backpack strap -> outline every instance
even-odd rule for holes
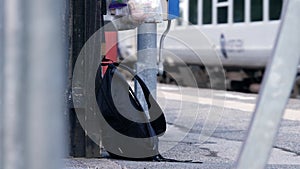
[[[152,108],[151,107],[151,104],[149,100],[149,97],[151,94],[148,88],[144,82],[133,70],[126,66],[122,64],[116,63],[112,64],[123,69],[129,72],[133,77],[140,85],[144,94],[145,99],[147,103],[148,109]]]
[[[110,66],[116,66],[121,68],[129,72],[133,77],[139,84],[140,85],[144,95],[147,105],[149,111],[150,119],[151,126],[152,126],[155,132],[158,136],[162,134],[166,131],[166,120],[162,110],[156,101],[153,97],[144,81],[137,75],[136,74],[133,70],[126,66],[122,64],[116,63],[114,63],[109,65]]]
[[[101,66],[107,66],[111,64],[115,64],[114,61],[109,58],[106,58],[106,56],[103,56],[103,58],[101,62]]]

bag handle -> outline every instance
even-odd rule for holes
[[[122,64],[116,63],[112,63],[114,64],[109,64],[110,67],[110,65],[112,66],[116,66],[121,68],[127,71],[132,75],[135,80],[137,80],[141,87],[144,94],[145,99],[147,103],[148,109],[152,108],[151,107],[151,104],[149,100],[149,97],[151,94],[148,88],[144,82],[133,70],[126,66]]]
[[[114,63],[107,66],[117,69],[116,66],[117,66],[125,70],[127,70],[140,85],[142,89],[147,105],[148,108],[151,121],[150,122],[156,134],[159,135],[163,134],[166,130],[166,122],[165,117],[162,110],[151,94],[148,88],[144,82],[133,70],[126,66],[118,63]],[[133,91],[130,92],[134,93]],[[136,97],[135,94],[134,97]],[[137,99],[136,99],[137,101],[139,100]],[[150,104],[153,103],[153,105]],[[140,106],[141,108],[143,107],[141,106]]]

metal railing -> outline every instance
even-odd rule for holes
[[[0,143],[3,145],[0,153],[2,158],[0,165],[1,169],[20,169],[24,168],[37,169],[45,168],[43,169],[63,168],[62,158],[64,154],[63,120],[64,104],[64,94],[66,77],[65,66],[65,57],[63,51],[61,28],[61,13],[62,1],[58,0],[30,0],[26,1],[18,0],[3,0],[4,5],[0,5],[3,9],[0,16],[4,18],[4,22],[1,21],[1,26],[4,26],[4,40],[1,35],[1,47],[3,44],[3,51],[1,48],[1,77],[1,103],[0,107],[1,113],[1,131]]]
[[[267,163],[277,134],[284,111],[286,105],[290,95],[297,72],[297,68],[300,57],[300,52],[299,48],[300,44],[300,21],[298,17],[300,16],[300,0],[286,0],[283,9],[282,20],[271,60],[269,61],[263,82],[262,88],[256,106],[255,112],[253,116],[247,139],[244,143],[237,165],[237,169],[264,169]]]

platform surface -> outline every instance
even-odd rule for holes
[[[65,159],[65,169],[153,169],[157,168],[160,169],[192,169],[196,168],[211,169],[221,169],[232,168],[237,159],[242,144],[247,134],[247,130],[253,113],[258,95],[216,90],[181,87],[170,85],[159,84],[157,90],[157,100],[165,112],[168,124],[168,128],[164,137],[160,138],[160,151],[164,157],[182,160],[192,160],[196,162],[203,162],[202,164],[196,163],[155,162],[146,162],[128,161],[103,158],[96,159],[72,158]],[[287,106],[276,141],[274,144],[267,168],[274,169],[280,168],[287,169],[293,169],[300,168],[300,99],[290,99]]]

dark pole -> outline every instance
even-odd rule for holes
[[[71,80],[73,76],[74,65],[75,65],[78,56],[84,45],[87,41],[94,33],[100,29],[102,20],[101,13],[101,6],[102,8],[101,0],[92,0],[88,1],[80,0],[71,0],[71,27],[70,31],[71,37],[71,51],[69,63],[69,91],[71,91]],[[89,138],[86,133],[81,126],[77,117],[72,103],[69,103],[70,134],[70,155],[77,157],[100,157],[100,147]],[[84,80],[86,84],[90,82],[95,80],[95,75],[89,72],[90,65],[92,65],[96,62],[99,62],[100,56],[98,57],[89,57],[89,59],[84,61],[85,69],[82,71],[87,72]],[[81,114],[86,113],[87,124],[91,118],[88,114],[92,114],[87,112],[96,107],[90,107],[88,99],[91,97],[86,96],[86,104],[81,107],[76,109],[77,113]],[[95,53],[99,53],[101,44],[99,44],[99,49],[90,49],[95,51]],[[85,93],[89,93],[94,91],[84,91]]]

